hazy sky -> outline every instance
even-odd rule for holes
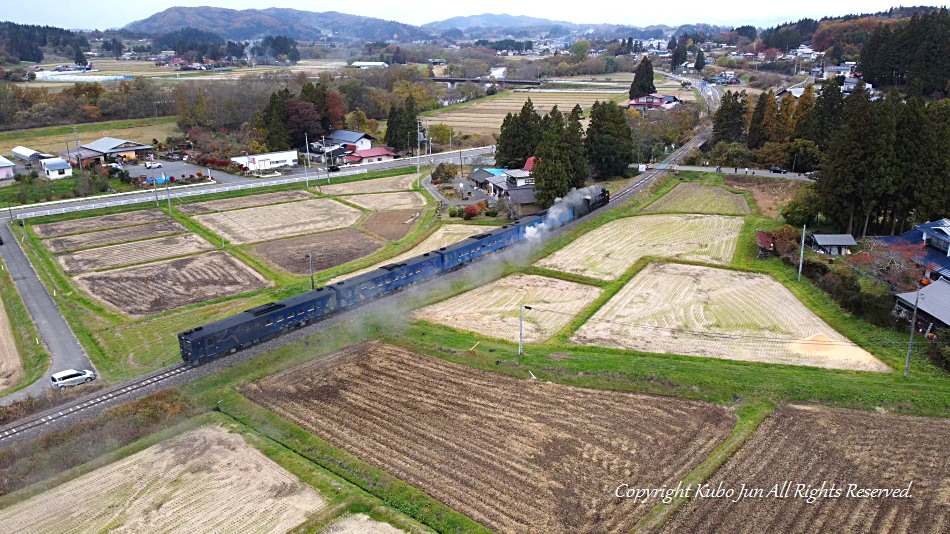
[[[456,16],[486,13],[503,13],[533,16],[579,23],[610,23],[644,26],[652,24],[676,25],[699,22],[728,25],[752,24],[763,27],[807,17],[817,18],[851,13],[880,11],[901,4],[893,0],[798,0],[794,2],[767,2],[760,0],[738,0],[723,2],[708,0],[680,0],[675,3],[600,2],[597,9],[583,10],[578,7],[586,4],[563,0],[535,0],[468,2],[436,1],[364,0],[350,4],[343,2],[306,2],[286,0],[184,0],[137,2],[122,0],[88,0],[84,2],[69,2],[62,0],[5,0],[0,20],[69,28],[102,29],[122,26],[173,6],[190,6],[213,5],[237,9],[284,7],[320,12],[333,10],[419,25]]]

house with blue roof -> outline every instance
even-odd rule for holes
[[[372,136],[363,132],[338,129],[331,132],[326,138],[325,146],[329,149],[339,147],[343,147],[353,152],[372,148],[372,142],[376,139]]]
[[[919,224],[913,229],[901,235],[876,238],[881,242],[892,245],[901,246],[918,244],[922,242],[925,244],[924,255],[921,262],[941,277],[950,280],[950,219],[945,218],[937,221]]]

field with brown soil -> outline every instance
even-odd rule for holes
[[[756,177],[727,174],[725,178],[725,185],[731,188],[751,192],[760,212],[769,217],[777,218],[781,209],[792,199],[796,191],[808,183],[807,181],[787,179]]]
[[[428,118],[431,123],[448,125],[457,131],[467,133],[482,133],[487,134],[498,132],[506,114],[510,112],[517,114],[527,100],[531,99],[536,111],[542,114],[548,113],[553,106],[557,105],[561,113],[568,114],[576,104],[587,110],[596,101],[609,101],[618,97],[616,93],[579,93],[564,92],[562,93],[513,93],[501,97],[473,103],[462,107],[431,115]]]
[[[196,234],[188,233],[164,237],[66,253],[56,257],[66,273],[73,274],[90,271],[110,269],[123,266],[149,262],[172,257],[187,255],[214,249],[215,246]]]
[[[685,182],[679,184],[665,195],[645,208],[642,213],[681,213],[702,214],[747,215],[750,211],[747,201],[743,195],[732,193],[720,187],[708,186],[692,182]]]
[[[389,240],[394,241],[398,241],[407,235],[419,220],[421,212],[417,210],[400,210],[396,211],[387,211],[375,212],[369,215],[361,224],[362,228],[372,233]]]
[[[320,531],[320,534],[398,534],[406,532],[387,523],[374,520],[364,514],[353,514],[340,519],[334,522]]]
[[[180,435],[88,473],[0,511],[0,531],[59,534],[65,532],[119,532],[230,533],[238,532],[283,533],[304,522],[308,516],[325,508],[326,499],[247,443],[243,437],[220,428],[208,426]]]
[[[392,193],[383,193],[348,196],[339,197],[344,200],[353,204],[375,211],[387,211],[411,209],[423,209],[426,205],[426,199],[419,192],[394,192]]]
[[[619,219],[606,224],[584,235],[565,247],[536,262],[536,266],[607,280],[616,279],[642,257],[647,256],[671,257],[723,264],[727,264],[732,260],[739,232],[744,222],[741,217],[709,215],[648,215]]]
[[[715,488],[720,484],[738,491],[743,483],[748,488],[762,488],[764,497],[747,497],[733,504],[730,499],[694,499],[681,509],[663,531],[670,533],[695,532],[759,533],[765,532],[936,534],[950,532],[950,464],[947,460],[946,444],[950,441],[950,420],[874,413],[814,406],[787,405],[778,408],[732,458],[707,481]],[[910,485],[908,498],[891,496],[861,497],[859,491],[876,488],[906,489]],[[787,498],[768,497],[768,492],[788,481],[792,483]],[[841,491],[838,498],[818,494],[823,484]],[[796,493],[798,484],[804,485],[803,491],[813,490],[817,499],[809,504],[807,493]]]
[[[663,353],[841,369],[884,372],[891,371],[888,366],[838,333],[807,308],[787,289],[769,276],[692,265],[651,263],[602,307],[573,336],[572,341],[578,344]]]
[[[269,242],[255,246],[253,250],[287,271],[298,275],[309,274],[310,270],[308,253],[312,253],[314,273],[318,272],[367,256],[382,248],[381,243],[352,228],[348,228],[341,230]]]
[[[23,372],[22,359],[17,349],[12,328],[7,316],[2,300],[0,300],[0,391],[15,386],[22,380]]]
[[[332,279],[328,284],[332,283],[377,269],[382,266],[397,262],[455,243],[473,235],[486,231],[486,227],[482,226],[461,224],[444,224],[418,245],[403,253],[367,268]]]
[[[122,312],[133,317],[144,317],[193,303],[206,301],[219,297],[269,287],[273,284],[229,254],[222,252],[211,252],[203,254],[120,269],[79,275],[74,279],[85,291]]]
[[[177,207],[178,211],[188,215],[230,210],[260,206],[294,201],[315,199],[313,195],[305,190],[288,191],[269,193],[195,203],[184,204]]]
[[[416,318],[509,341],[517,342],[519,334],[519,305],[533,306],[533,310],[525,310],[523,316],[523,335],[526,342],[544,342],[566,325],[578,313],[597,298],[603,291],[599,288],[542,276],[518,274],[509,276],[438,303],[415,311]]]
[[[264,241],[343,228],[351,225],[359,219],[363,212],[330,199],[319,199],[264,206],[194,216],[194,219],[235,244],[240,244]]]
[[[115,244],[135,241],[167,235],[186,232],[186,228],[175,220],[162,222],[86,233],[48,239],[43,241],[44,246],[51,252],[58,253],[73,250],[98,247]]]
[[[318,187],[319,191],[324,194],[333,195],[358,194],[384,192],[399,191],[403,191],[411,189],[417,177],[415,173],[404,175],[391,177],[357,181],[339,184],[324,185]]]
[[[55,237],[78,233],[99,231],[107,229],[169,220],[170,216],[157,209],[144,210],[108,215],[89,217],[53,223],[39,224],[32,227],[37,236],[42,238]]]
[[[724,407],[702,402],[605,390],[595,390],[519,379],[459,365],[377,342],[364,343],[243,387],[242,394],[362,460],[378,466],[487,527],[501,532],[585,533],[629,531],[653,506],[613,497],[617,485],[625,482],[635,487],[674,485],[703,460],[733,429],[736,417]]]

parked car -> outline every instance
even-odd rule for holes
[[[162,168],[162,164],[159,162],[146,161],[144,165],[145,165],[145,168],[149,169]]]
[[[340,167],[335,165],[331,165],[327,167],[328,172],[336,172],[340,171]]]
[[[71,369],[56,373],[51,376],[51,387],[61,389],[92,381],[96,378],[96,373],[91,370],[83,370]]]
[[[770,170],[773,174],[774,173],[786,174],[787,172],[784,168],[776,166],[772,166]]]
[[[114,168],[120,170],[122,169],[122,165],[120,163],[114,162],[106,165],[107,168]]]

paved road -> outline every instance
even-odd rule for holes
[[[87,355],[64,319],[55,303],[45,287],[38,278],[31,265],[7,224],[0,224],[0,234],[3,238],[4,245],[0,246],[0,255],[8,269],[45,346],[53,357],[53,364],[41,380],[15,393],[0,398],[0,405],[24,399],[27,395],[40,395],[47,386],[50,374],[69,368],[93,368]]]
[[[813,180],[802,173],[774,173],[770,171],[762,169],[723,167],[718,168],[716,167],[692,166],[676,165],[675,170],[713,172],[720,172],[730,174],[757,176],[775,178],[779,178],[808,181]]]

